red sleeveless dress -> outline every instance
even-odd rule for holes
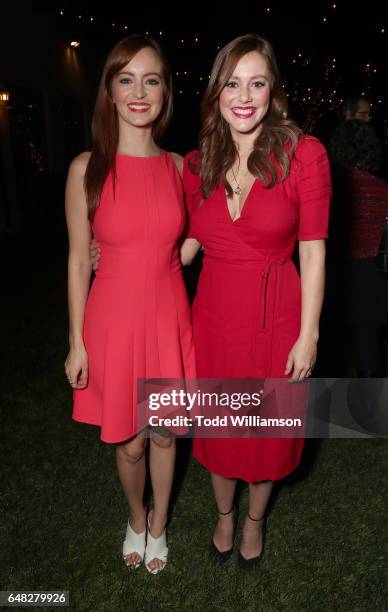
[[[73,416],[75,420],[100,426],[102,441],[113,443],[124,441],[137,433],[136,407],[138,378],[172,378],[195,377],[195,367],[190,308],[182,275],[178,244],[186,222],[182,181],[171,154],[164,153],[154,157],[135,157],[118,154],[116,160],[117,179],[114,194],[111,174],[106,180],[93,224],[93,232],[101,248],[101,260],[86,304],[84,320],[84,339],[89,361],[89,378],[87,388],[74,391]]]

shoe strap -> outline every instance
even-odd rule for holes
[[[147,545],[145,551],[145,558],[146,566],[152,560],[156,558],[163,562],[167,562],[168,549],[166,535],[166,530],[164,530],[159,538],[154,538],[148,530]]]
[[[146,530],[138,534],[133,530],[128,522],[127,526],[126,535],[125,539],[123,543],[123,555],[126,556],[132,553],[136,553],[143,558],[146,544]]]

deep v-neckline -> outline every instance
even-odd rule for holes
[[[222,185],[222,189],[224,197],[224,203],[226,207],[226,212],[228,216],[231,223],[234,224],[238,222],[243,216],[248,200],[249,200],[257,180],[257,178],[255,178],[252,183],[250,188],[246,196],[243,204],[241,209],[240,210],[240,214],[238,218],[232,219],[229,208],[228,204],[228,200],[227,193],[224,187],[224,185]]]

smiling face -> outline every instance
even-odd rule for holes
[[[270,105],[271,91],[271,77],[265,57],[255,50],[244,55],[238,62],[231,76],[222,91],[219,98],[219,107],[221,114],[230,127],[232,134],[242,134],[255,132],[260,130],[260,124],[266,115]]]
[[[114,76],[111,83],[111,97],[117,109],[119,124],[124,123],[131,126],[141,128],[147,127],[153,124],[162,110],[164,99],[161,62],[156,52],[151,47],[145,47],[135,54],[131,61]]]

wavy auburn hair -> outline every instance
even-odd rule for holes
[[[248,160],[248,169],[255,176],[264,182],[266,187],[270,188],[287,178],[290,168],[290,158],[295,150],[299,139],[303,134],[301,129],[292,121],[287,119],[288,103],[281,84],[280,75],[272,47],[268,41],[255,34],[247,34],[233,40],[221,49],[216,57],[201,107],[202,125],[199,142],[199,158],[190,160],[189,167],[195,173],[201,175],[202,182],[201,191],[205,200],[222,181],[226,189],[228,197],[232,197],[233,190],[226,177],[227,172],[232,166],[238,154],[229,126],[221,114],[219,107],[219,96],[228,82],[239,60],[248,53],[256,51],[265,58],[270,75],[270,103],[268,111],[261,123],[262,127]],[[279,166],[280,176],[276,167],[274,161]]]
[[[114,76],[124,68],[141,49],[149,47],[155,51],[161,62],[161,74],[164,97],[164,103],[160,114],[154,123],[152,129],[153,138],[158,141],[164,133],[172,116],[172,80],[171,71],[166,56],[157,42],[150,37],[136,34],[132,34],[119,42],[109,54],[105,63],[100,83],[92,121],[92,149],[85,175],[84,184],[87,200],[89,221],[93,220],[101,194],[104,183],[110,171],[115,175],[115,162],[117,149],[119,141],[119,127],[116,107],[111,98],[111,86]]]

